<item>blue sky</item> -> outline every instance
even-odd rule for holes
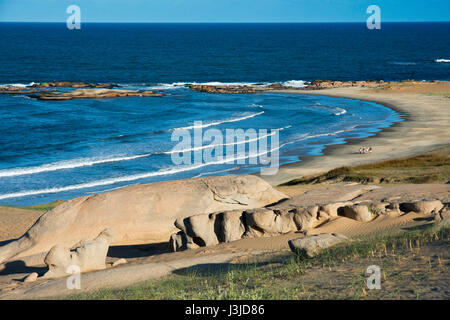
[[[362,22],[367,20],[366,8],[373,4],[380,6],[382,21],[450,21],[450,0],[0,0],[0,21],[55,22],[64,22],[67,18],[66,8],[70,5],[75,4],[81,8],[82,22]]]

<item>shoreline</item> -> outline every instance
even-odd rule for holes
[[[299,161],[280,166],[278,173],[273,176],[259,176],[274,186],[276,186],[294,179],[325,172],[343,166],[351,166],[401,158],[417,155],[445,145],[450,144],[450,134],[445,131],[450,120],[450,102],[448,98],[417,93],[410,93],[378,92],[371,89],[357,87],[355,88],[336,88],[317,90],[280,90],[275,92],[293,94],[316,95],[372,102],[385,106],[399,113],[404,117],[404,121],[396,122],[390,126],[382,129],[370,137],[345,139],[345,143],[329,145],[322,150],[322,155],[314,156],[299,156]],[[371,145],[374,149],[374,153],[359,155],[357,145],[362,146]],[[424,140],[421,131],[425,134],[426,139]]]

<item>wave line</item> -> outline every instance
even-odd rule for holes
[[[241,121],[251,118],[255,117],[264,113],[266,112],[264,111],[260,111],[262,112],[255,113],[250,115],[232,119],[208,123],[200,125],[201,126],[194,125],[183,127],[171,129],[171,131],[179,130],[180,129],[184,129],[188,130],[190,129],[205,128],[218,125],[225,123],[229,123]]]

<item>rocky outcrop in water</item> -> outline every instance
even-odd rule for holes
[[[39,90],[26,88],[17,86],[9,86],[0,87],[0,94],[27,94],[43,92],[44,91]]]
[[[265,85],[220,85],[198,84],[186,84],[186,86],[192,90],[201,92],[214,93],[240,94],[257,93],[266,92],[270,92],[276,90],[283,90],[292,89],[299,90],[303,88],[297,87],[286,86],[279,83],[273,83],[275,84]]]
[[[152,91],[130,90],[108,89],[76,89],[76,90],[64,92],[44,92],[30,95],[31,98],[35,98],[39,100],[60,100],[83,99],[89,99],[87,98],[96,99],[106,98],[129,97],[160,97],[164,94],[157,94]]]
[[[224,85],[213,85],[191,84],[185,85],[192,90],[201,92],[214,93],[240,94],[267,92],[267,91],[274,90],[263,86],[250,86],[244,85],[240,86]]]
[[[284,85],[280,83],[276,83],[269,85],[254,85],[250,86],[246,85],[220,85],[198,84],[187,84],[186,86],[191,89],[196,91],[212,93],[252,93],[269,92],[277,90],[315,90],[335,88],[346,87],[374,87],[386,84],[383,80],[377,81],[343,81],[321,80],[316,80],[309,83],[307,81],[304,87],[295,87]]]
[[[315,90],[335,88],[348,87],[374,87],[386,84],[387,83],[382,80],[357,81],[343,81],[323,80],[315,80],[308,84],[308,86],[304,89],[311,90]]]
[[[62,81],[59,81],[55,82],[50,82],[34,83],[29,87],[38,88],[61,87],[80,88],[102,88],[111,89],[119,86],[116,84],[112,84],[90,83],[78,82]]]
[[[117,84],[106,84],[62,81],[60,82],[51,82],[35,83],[27,87],[10,85],[0,88],[0,93],[11,94],[28,94],[37,93],[33,97],[43,100],[67,100],[75,98],[93,98],[133,96],[159,96],[162,94],[157,94],[150,91],[120,90],[110,90],[118,86]],[[261,84],[257,85],[229,85],[201,84],[189,83],[184,86],[195,91],[210,93],[235,94],[246,94],[266,92],[272,92],[280,90],[317,90],[348,87],[379,87],[388,85],[392,82],[386,82],[382,80],[353,81],[319,80],[315,80],[311,82],[305,82],[305,87],[291,86],[281,83],[275,83],[268,85]],[[76,90],[67,92],[55,92],[47,90],[41,90],[47,88],[58,88],[56,87],[75,88],[84,88],[85,92]],[[423,83],[418,81],[402,81],[399,83],[406,83],[410,84]],[[98,91],[97,95],[95,89],[109,89],[110,91]]]
[[[29,86],[9,85],[0,86],[0,94],[24,94],[29,96],[29,97],[41,100],[60,100],[83,99],[96,99],[107,98],[130,97],[159,97],[164,95],[162,94],[147,90],[112,89],[118,86],[115,84],[103,84],[76,82],[46,82],[42,83],[35,83]],[[45,88],[61,88],[76,88],[75,90],[63,91],[58,91],[55,89],[42,89]]]

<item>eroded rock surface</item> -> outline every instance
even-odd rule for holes
[[[427,214],[433,214],[438,212],[445,206],[439,200],[435,200],[433,201],[419,201],[406,203],[402,203],[400,206],[401,211],[408,212],[412,211],[417,213],[421,212]]]
[[[234,94],[253,93],[268,92],[276,90],[316,90],[346,87],[375,87],[388,84],[382,80],[378,81],[345,81],[323,80],[316,80],[309,83],[308,82],[302,87],[295,87],[279,83],[275,83],[268,85],[226,85],[204,84],[187,84],[186,86],[191,89],[196,91],[212,93],[221,93]]]
[[[364,204],[355,204],[357,205],[346,206],[342,208],[343,214],[343,216],[362,222],[366,222],[370,221],[375,217],[369,209],[369,206]]]
[[[55,82],[49,82],[35,83],[30,86],[30,87],[37,88],[60,87],[82,88],[105,88],[109,89],[119,86],[116,84],[112,84],[90,83],[79,82],[61,81],[57,81]]]
[[[267,182],[253,175],[230,175],[218,177],[208,177],[162,182],[131,186],[105,193],[82,197],[67,201],[41,216],[37,222],[19,239],[0,247],[0,264],[15,256],[21,257],[46,252],[51,249],[54,245],[59,244],[70,248],[82,239],[91,239],[95,237],[103,230],[107,228],[113,228],[115,232],[113,243],[117,245],[166,242],[177,229],[174,225],[175,220],[199,214],[237,210],[243,210],[263,207],[277,202],[288,197],[270,186]],[[234,226],[232,232],[227,234],[230,239],[236,238]]]
[[[105,263],[110,243],[113,239],[114,235],[114,231],[111,229],[106,229],[97,236],[94,240],[81,242],[80,245],[72,249],[70,249],[61,244],[56,245],[49,251],[44,260],[49,269],[43,277],[46,278],[51,278],[67,276],[76,270],[68,271],[70,267],[75,267],[80,273],[85,272],[105,269],[106,267]]]
[[[159,97],[164,95],[162,94],[157,94],[152,91],[130,90],[108,89],[76,89],[76,90],[64,92],[51,92],[47,91],[34,94],[30,95],[31,98],[35,98],[39,100],[61,100],[82,99],[93,98],[97,99],[104,98],[131,97]]]
[[[267,237],[290,233],[300,231],[307,231],[338,215],[338,209],[352,203],[346,202],[340,202],[319,206],[298,207],[291,209],[261,208],[249,210],[236,210],[232,211],[198,215],[177,219],[174,224],[180,231],[174,234],[170,238],[170,248],[174,251],[180,251],[188,249],[193,249],[204,246],[211,246],[219,243],[235,241],[244,238]]]
[[[334,233],[331,234],[327,233],[322,233],[324,234],[309,235],[288,241],[289,246],[292,251],[300,256],[313,257],[319,253],[322,249],[328,248],[337,244],[344,241],[349,239],[343,235],[338,234]]]
[[[403,203],[373,202],[364,201],[359,203],[345,202],[338,202],[313,206],[297,206],[293,208],[281,208],[273,207],[248,210],[235,210],[231,212],[223,212],[199,215],[178,219],[174,224],[180,231],[172,235],[170,240],[172,251],[179,251],[218,244],[224,242],[230,242],[245,238],[267,237],[296,232],[301,232],[305,233],[336,217],[340,216],[363,223],[367,223],[381,215],[397,215],[412,212],[429,215],[436,220],[442,220],[449,215],[447,206],[442,205],[441,201],[420,201],[412,203],[407,202]]]

